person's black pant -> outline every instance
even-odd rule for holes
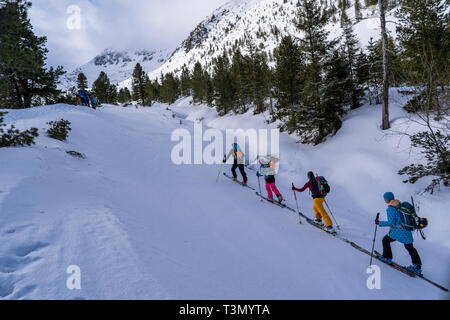
[[[383,257],[388,259],[392,259],[393,257],[391,247],[391,243],[396,241],[388,236],[387,234],[383,239]],[[417,251],[414,247],[413,244],[404,244],[405,247],[409,253],[411,257],[412,261],[413,264],[422,265],[422,263],[419,255]]]
[[[238,167],[243,178],[243,182],[245,182],[246,183],[248,179],[246,174],[245,171],[244,164],[240,164],[234,163],[233,167],[232,168],[232,173],[234,178],[237,178],[236,168],[237,169]]]

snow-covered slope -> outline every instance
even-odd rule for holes
[[[101,71],[103,71],[107,74],[111,81],[111,83],[118,83],[130,78],[137,63],[140,63],[146,72],[150,72],[161,66],[167,59],[170,55],[170,50],[164,50],[155,51],[147,50],[119,50],[107,49],[86,64],[76,69],[63,77],[62,76],[60,87],[64,89],[67,89],[73,86],[76,86],[78,74],[82,72],[87,76],[89,87],[97,79]]]
[[[299,224],[297,215],[259,200],[251,190],[242,188],[227,179],[216,182],[219,165],[174,165],[171,160],[171,133],[180,127],[193,132],[191,119],[204,118],[204,124],[219,128],[266,128],[264,116],[242,115],[219,118],[211,108],[190,106],[188,100],[181,100],[172,109],[187,120],[174,119],[166,104],[141,109],[107,106],[97,111],[68,105],[57,105],[21,110],[10,110],[4,121],[23,129],[32,126],[44,128],[46,122],[63,118],[71,121],[73,130],[67,142],[58,142],[41,135],[32,148],[0,148],[0,299],[167,299],[445,299],[449,296],[420,279],[412,279],[382,264],[382,290],[368,290],[366,286],[369,258],[350,246],[307,224]],[[411,160],[403,149],[408,142],[395,135],[386,135],[378,128],[380,108],[366,106],[350,113],[338,135],[318,147],[297,145],[293,137],[283,134],[280,138],[281,165],[277,184],[291,206],[295,206],[290,186],[291,182],[302,185],[308,170],[312,169],[326,176],[333,188],[328,201],[342,228],[342,235],[367,248],[371,247],[376,213],[386,210],[381,195],[387,190],[393,191],[403,200],[418,192],[423,185],[403,185],[396,171]],[[422,214],[430,219],[427,242],[417,239],[416,245],[424,263],[424,272],[436,281],[450,285],[450,240],[448,235],[450,191],[444,190],[434,195],[417,195]],[[81,267],[81,290],[69,291],[66,286],[67,267],[72,265]],[[392,108],[394,130],[406,126],[404,113],[395,102]],[[404,264],[410,263],[407,253],[399,243],[393,244],[395,259]],[[312,217],[312,201],[308,194],[299,195],[301,210]],[[73,158],[66,153],[70,149],[86,154],[86,160]],[[256,176],[250,171],[249,185],[258,186]],[[376,248],[380,250],[381,238],[388,230],[380,230]]]
[[[149,74],[152,79],[158,78],[161,73],[174,72],[178,73],[185,64],[192,69],[197,60],[204,66],[210,67],[212,59],[223,53],[224,49],[231,50],[237,45],[244,54],[248,51],[246,41],[250,41],[257,47],[270,54],[279,44],[284,36],[289,35],[296,37],[302,36],[296,28],[295,22],[298,9],[296,0],[232,0],[219,8],[197,26],[183,43],[179,46],[168,60],[159,68]],[[362,45],[366,45],[371,36],[375,39],[379,38],[379,24],[375,9],[369,8],[360,11],[362,20],[355,24],[355,30]],[[334,37],[341,34],[339,15],[336,13],[336,22],[331,22],[328,28],[331,32],[330,37]],[[354,1],[350,1],[350,6],[347,10],[347,15],[356,23]],[[328,4],[328,8],[333,5],[337,5],[337,0],[321,1]],[[121,85],[129,85],[128,81]]]

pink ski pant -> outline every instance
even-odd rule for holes
[[[267,183],[266,181],[266,189],[268,193],[268,197],[270,198],[274,198],[273,197],[272,189],[276,196],[282,195],[281,194],[277,188],[275,183]]]

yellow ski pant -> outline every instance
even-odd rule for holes
[[[323,205],[325,201],[325,198],[318,198],[314,199],[314,204],[313,208],[315,213],[316,213],[316,219],[319,220],[324,220],[326,226],[329,227],[333,225],[333,224]]]

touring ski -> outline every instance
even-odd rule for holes
[[[223,175],[234,182],[235,182],[242,186],[250,189],[255,191],[257,189],[255,189],[247,184],[248,185],[244,185],[242,182],[238,181],[234,181],[234,178],[230,176],[226,173],[223,173]]]
[[[427,278],[422,274],[423,275],[418,275],[407,270],[406,267],[400,265],[394,262],[393,261],[391,265],[397,269],[401,269],[403,270],[402,272],[406,273],[412,277],[417,277],[422,279],[433,285],[442,290],[447,292],[450,291],[446,288]],[[375,250],[375,254],[379,256],[382,255],[376,251]]]
[[[382,256],[379,252],[375,251],[375,252],[372,256],[381,262],[413,278],[417,277],[422,279],[442,290],[448,292],[448,289],[425,277],[423,275],[419,276],[407,270],[405,267],[393,262],[390,264],[387,263],[378,259],[378,256]],[[362,248],[353,242],[349,243],[356,249],[370,256],[371,256],[371,253],[367,250]]]
[[[327,228],[318,224],[312,219],[303,214],[304,213],[299,212],[299,215],[305,219],[308,223],[317,228],[331,235],[340,240],[350,244],[351,242],[351,241],[347,239],[340,236],[336,231],[332,232],[328,230],[327,229]]]
[[[286,204],[275,201],[276,200],[271,201],[266,197],[262,195],[258,192],[256,192],[257,196],[260,197],[268,202],[278,206],[282,208],[286,209],[292,212],[297,213],[296,210],[289,207]]]

